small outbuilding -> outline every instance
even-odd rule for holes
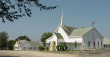
[[[20,40],[16,41],[16,42],[14,46],[14,50],[38,50],[38,48],[41,44],[39,42],[35,42],[23,40]]]
[[[104,38],[103,41],[103,48],[106,49],[110,48],[110,38]]]

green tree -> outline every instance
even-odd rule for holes
[[[14,20],[26,15],[30,17],[31,17],[32,14],[31,9],[33,7],[37,7],[41,9],[39,10],[47,10],[54,9],[58,6],[49,6],[49,7],[44,5],[40,3],[39,4],[39,0],[0,0],[0,17],[4,23],[6,19],[10,21],[14,21]]]
[[[41,36],[41,42],[43,45],[43,46],[47,45],[44,43],[47,41],[45,40],[52,36],[52,33],[48,32],[46,32],[42,34],[44,35]]]
[[[9,33],[4,32],[0,32],[0,48],[2,49],[6,49],[7,45],[7,41],[9,37],[8,34]]]
[[[30,41],[32,40],[28,38],[30,37],[28,37],[24,35],[25,36],[20,36],[16,39],[14,40],[17,41],[19,40],[17,39],[24,40]]]
[[[8,48],[11,50],[15,49],[14,48],[15,40],[9,40],[8,43]]]

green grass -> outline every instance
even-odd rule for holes
[[[60,52],[83,52],[81,51],[57,51]]]

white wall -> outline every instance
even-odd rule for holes
[[[82,38],[69,38],[68,36],[61,26],[58,28],[57,27],[57,32],[61,34],[64,39],[59,39],[58,41],[62,41],[63,43],[63,41],[68,43],[72,43],[67,45],[70,45],[68,46],[68,50],[74,50],[74,45],[75,41],[78,43],[82,43]],[[57,41],[57,39],[56,35],[54,34],[51,38],[46,41],[46,43],[48,43],[52,41]],[[81,45],[77,45],[79,46],[78,49],[81,49],[82,44],[79,44]],[[56,43],[57,45],[57,42]],[[59,43],[58,44],[59,46]]]
[[[90,48],[93,48],[93,37],[92,33],[93,31],[91,30],[83,36],[83,43],[84,49],[88,49],[89,48],[88,45],[88,41],[90,41]],[[98,48],[102,48],[101,46],[101,42],[103,42],[103,37],[101,37],[99,33],[94,29],[94,39],[95,43],[96,49]],[[98,46],[98,40],[99,42],[99,47]]]
[[[55,41],[56,43],[56,47],[57,45],[57,37],[54,33],[52,37],[52,38],[47,40],[46,43],[50,43],[51,41]]]
[[[26,47],[26,50],[29,50],[29,46],[30,48],[31,46],[26,40],[21,46],[21,50],[23,50],[23,47]]]
[[[14,50],[18,50],[18,43],[16,42],[14,46]]]
[[[78,43],[82,43],[82,38],[69,38],[68,36],[61,26],[60,26],[58,30],[58,33],[60,33],[64,39],[65,42],[73,42],[77,41]]]

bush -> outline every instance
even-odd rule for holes
[[[58,45],[57,48],[58,51],[65,51],[67,49],[67,45]]]
[[[43,46],[39,46],[38,49],[39,50],[41,51],[45,49]]]
[[[49,49],[49,47],[46,47],[47,52]]]

